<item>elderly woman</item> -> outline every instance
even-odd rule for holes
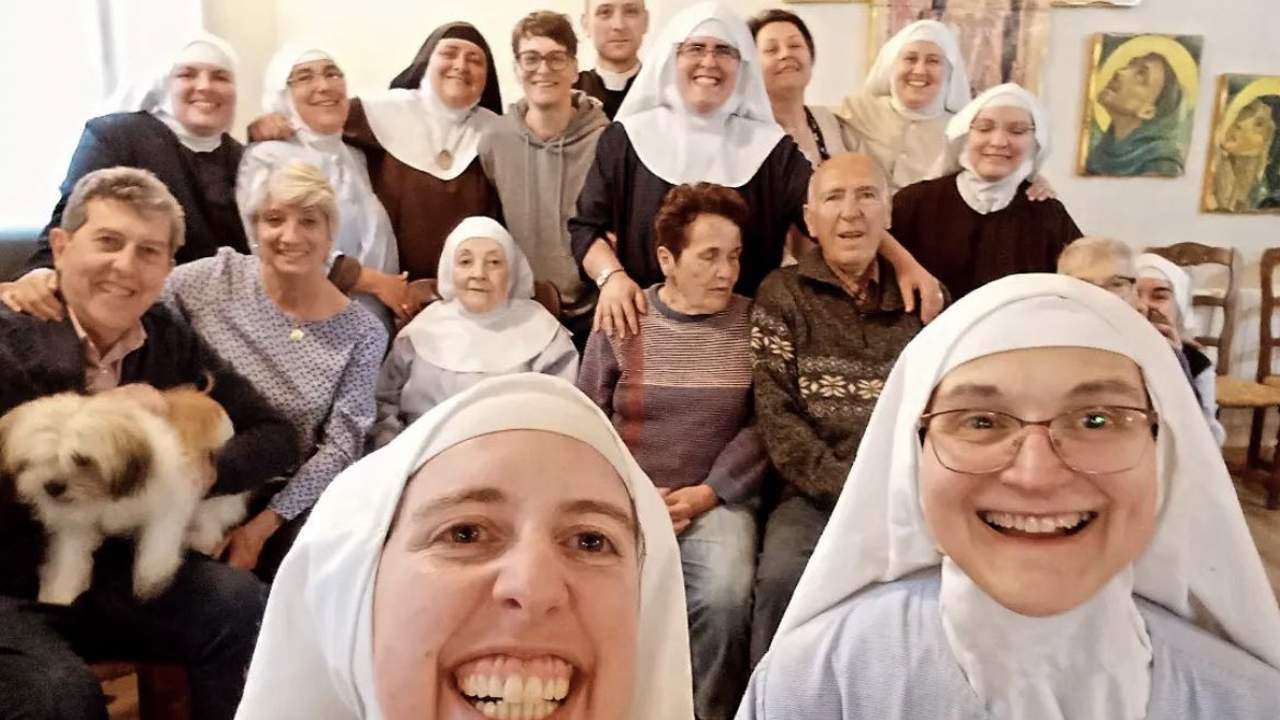
[[[374,446],[382,446],[428,410],[466,388],[490,376],[524,372],[554,374],[571,381],[577,377],[579,357],[568,330],[534,298],[534,281],[529,262],[505,228],[490,218],[474,217],[465,219],[449,235],[439,261],[438,292],[441,300],[430,305],[399,333],[383,365],[377,385],[378,422],[373,434]]]
[[[1192,309],[1192,280],[1186,271],[1164,257],[1151,253],[1143,253],[1136,258],[1137,279],[1136,283],[1137,307],[1167,339],[1174,348],[1186,372],[1212,434],[1220,447],[1225,441],[1225,429],[1217,419],[1216,384],[1217,372],[1214,363],[1194,340]]]
[[[668,194],[655,221],[657,253],[666,279],[646,290],[648,309],[638,334],[623,338],[595,331],[589,342],[577,385],[608,413],[639,464],[665,497],[680,545],[688,607],[697,716],[703,720],[730,719],[740,700],[749,671],[748,645],[757,536],[755,515],[768,462],[762,440],[753,422],[749,300],[733,293],[742,248],[741,233],[749,213],[741,196],[728,188],[702,183],[677,186]]]
[[[375,317],[328,282],[326,267],[340,222],[334,194],[320,168],[292,161],[270,172],[249,204],[256,257],[225,249],[208,258],[176,268],[167,282],[165,301],[189,321],[201,337],[290,420],[296,432],[304,459],[264,508],[231,534],[227,554],[229,563],[271,576],[319,495],[336,475],[361,456],[365,434],[374,422],[374,387],[387,334]]]
[[[1001,279],[959,301],[909,345],[890,376],[835,512],[809,564],[773,646],[757,668],[738,718],[791,718],[800,707],[811,720],[949,718],[1268,718],[1280,702],[1280,615],[1227,472],[1176,363],[1156,330],[1111,294],[1066,276],[1028,275]]]
[[[153,172],[175,196],[184,211],[186,242],[175,258],[177,264],[212,255],[223,245],[245,253],[249,248],[236,206],[235,189],[236,170],[244,147],[227,133],[235,113],[237,60],[232,47],[216,36],[201,34],[176,48],[171,64],[136,87],[132,86],[110,103],[121,110],[88,121],[61,188],[62,194],[27,266],[27,273],[0,296],[12,310],[30,312],[47,320],[60,320],[65,312],[58,298],[48,240],[49,230],[58,227],[71,190],[80,178],[94,170],[117,166],[139,167]]]
[[[811,163],[774,120],[751,35],[745,23],[722,3],[701,2],[684,9],[670,21],[655,46],[654,56],[646,61],[614,122],[600,137],[597,154],[578,201],[578,214],[569,223],[575,257],[601,289],[595,326],[623,334],[638,332],[638,319],[646,310],[643,288],[663,280],[654,249],[652,223],[665,194],[675,185],[704,181],[732,188],[744,197],[753,217],[744,230],[741,270],[736,290],[751,297],[765,276],[781,263],[788,229],[801,225]],[[923,300],[935,311],[942,297],[935,281],[894,241],[888,240],[885,252],[899,269],[905,291],[922,285]]]
[[[930,272],[935,273],[955,298],[960,298],[985,283],[1013,273],[1054,272],[1061,249],[1082,234],[1061,202],[1055,199],[1033,202],[1025,195],[1029,182],[1048,154],[1050,138],[1049,116],[1035,97],[1014,83],[993,87],[968,104],[946,127],[949,145],[940,165],[943,176],[903,188],[893,199],[892,232]]]
[[[486,717],[612,720],[692,720],[687,632],[676,544],[663,503],[603,414],[565,380],[527,373],[488,379],[434,408],[392,445],[364,459],[341,476],[321,500],[274,586],[237,719],[242,720],[352,720]]]
[[[392,313],[407,320],[408,310],[407,282],[399,273],[398,249],[388,214],[372,190],[365,153],[343,141],[342,130],[348,118],[350,106],[344,73],[331,55],[304,43],[281,48],[269,62],[264,80],[263,108],[287,117],[293,134],[289,142],[271,141],[253,144],[246,150],[238,172],[237,198],[243,208],[277,167],[296,159],[322,168],[334,190],[339,210],[329,277],[339,287],[388,324]],[[250,212],[243,213],[246,230],[251,238],[253,219]]]
[[[344,140],[363,150],[368,158],[374,190],[389,215],[397,241],[400,267],[412,279],[433,278],[448,230],[468,216],[500,216],[498,196],[478,160],[479,142],[503,111],[493,55],[478,29],[461,21],[440,26],[426,40],[409,66],[393,79],[389,92],[352,100],[344,128]],[[249,131],[254,140],[284,139],[293,133],[287,117],[277,113],[259,119]]]
[[[816,53],[812,34],[801,18],[793,13],[779,9],[768,9],[754,16],[747,23],[757,46],[765,84],[775,119],[795,142],[812,164],[816,165],[835,154],[857,151],[859,143],[849,127],[826,108],[805,105],[805,92],[811,80]]]

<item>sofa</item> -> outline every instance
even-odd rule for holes
[[[0,231],[0,281],[11,280],[20,271],[35,248],[40,229],[5,229]]]

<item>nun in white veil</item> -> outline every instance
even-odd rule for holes
[[[687,626],[677,545],[665,505],[600,410],[568,382],[536,373],[490,378],[437,407],[389,445],[339,475],[321,499],[276,578],[237,719],[242,720],[407,720],[475,717],[574,718],[586,720],[693,720]]]
[[[1177,362],[1152,326],[1111,293],[1070,277],[1035,274],[1009,277],[989,284],[957,303],[909,344],[889,377],[833,515],[808,565],[772,646],[758,667],[738,718],[790,718],[801,707],[812,720],[938,718],[1181,718],[1272,718],[1280,698],[1280,613],[1242,514],[1230,477]]]
[[[336,59],[313,43],[292,43],[277,51],[266,68],[262,101],[264,110],[287,118],[293,133],[289,140],[253,143],[246,151],[237,174],[237,200],[242,209],[277,166],[299,159],[322,169],[335,193],[340,218],[330,259],[330,278],[336,285],[378,316],[389,328],[392,314],[405,319],[409,317],[407,282],[400,274],[396,239],[387,212],[374,193],[364,152],[343,141],[342,132],[350,107],[344,75]],[[246,229],[253,220],[242,210]]]
[[[60,225],[65,204],[76,183],[91,171],[118,166],[136,167],[150,171],[162,181],[183,208],[186,241],[175,257],[177,264],[212,255],[223,245],[245,254],[249,250],[235,201],[235,176],[244,147],[228,134],[235,112],[238,57],[226,41],[204,32],[175,43],[164,64],[115,93],[103,106],[106,113],[87,122],[62,184],[60,199],[18,279],[4,292],[4,301],[12,310],[29,313],[46,320],[62,320],[64,313],[56,288],[48,231]]]
[[[580,358],[568,330],[534,298],[534,278],[529,262],[505,227],[488,217],[465,218],[448,236],[439,263],[437,288],[440,300],[429,305],[398,334],[382,367],[377,389],[378,419],[371,435],[375,446],[385,445],[403,428],[446,399],[490,376],[524,372],[546,373],[575,382]]]
[[[600,137],[596,158],[579,197],[577,215],[568,222],[575,256],[601,289],[594,326],[623,335],[638,332],[638,314],[646,307],[642,289],[664,279],[653,248],[652,224],[666,192],[678,184],[709,182],[731,187],[741,193],[753,216],[745,228],[737,293],[752,297],[763,278],[781,264],[787,233],[793,227],[804,228],[803,213],[812,166],[796,144],[774,120],[751,31],[745,22],[726,3],[709,1],[690,5],[672,18],[660,34],[612,124]],[[942,298],[936,282],[891,237],[882,244],[882,253],[893,263],[907,299],[919,288],[929,304]]]

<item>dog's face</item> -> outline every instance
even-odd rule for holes
[[[150,472],[153,459],[151,446],[133,408],[106,398],[94,398],[67,393],[37,399],[17,407],[0,419],[0,472],[11,482],[16,499],[38,506],[68,508],[78,504],[109,502],[135,494],[143,487]]]
[[[169,410],[168,419],[177,431],[184,445],[195,461],[211,465],[210,470],[215,469],[220,452],[234,434],[233,424],[222,406],[205,392],[186,386],[163,391]]]

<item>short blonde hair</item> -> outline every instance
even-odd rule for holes
[[[250,215],[255,221],[265,206],[271,202],[306,209],[317,208],[328,222],[330,240],[336,235],[338,220],[338,210],[335,194],[324,172],[313,164],[295,160],[271,169],[265,181],[258,186],[252,198]]]
[[[1057,262],[1057,273],[1076,277],[1087,268],[1105,260],[1110,260],[1134,269],[1135,255],[1130,246],[1120,241],[1105,237],[1082,237],[1069,244],[1061,253]]]
[[[60,228],[71,236],[88,222],[88,205],[90,201],[100,199],[113,200],[124,204],[142,217],[168,216],[170,223],[170,253],[173,257],[185,243],[185,213],[168,188],[150,171],[132,167],[112,167],[92,171],[77,181],[65,204],[60,221]]]

